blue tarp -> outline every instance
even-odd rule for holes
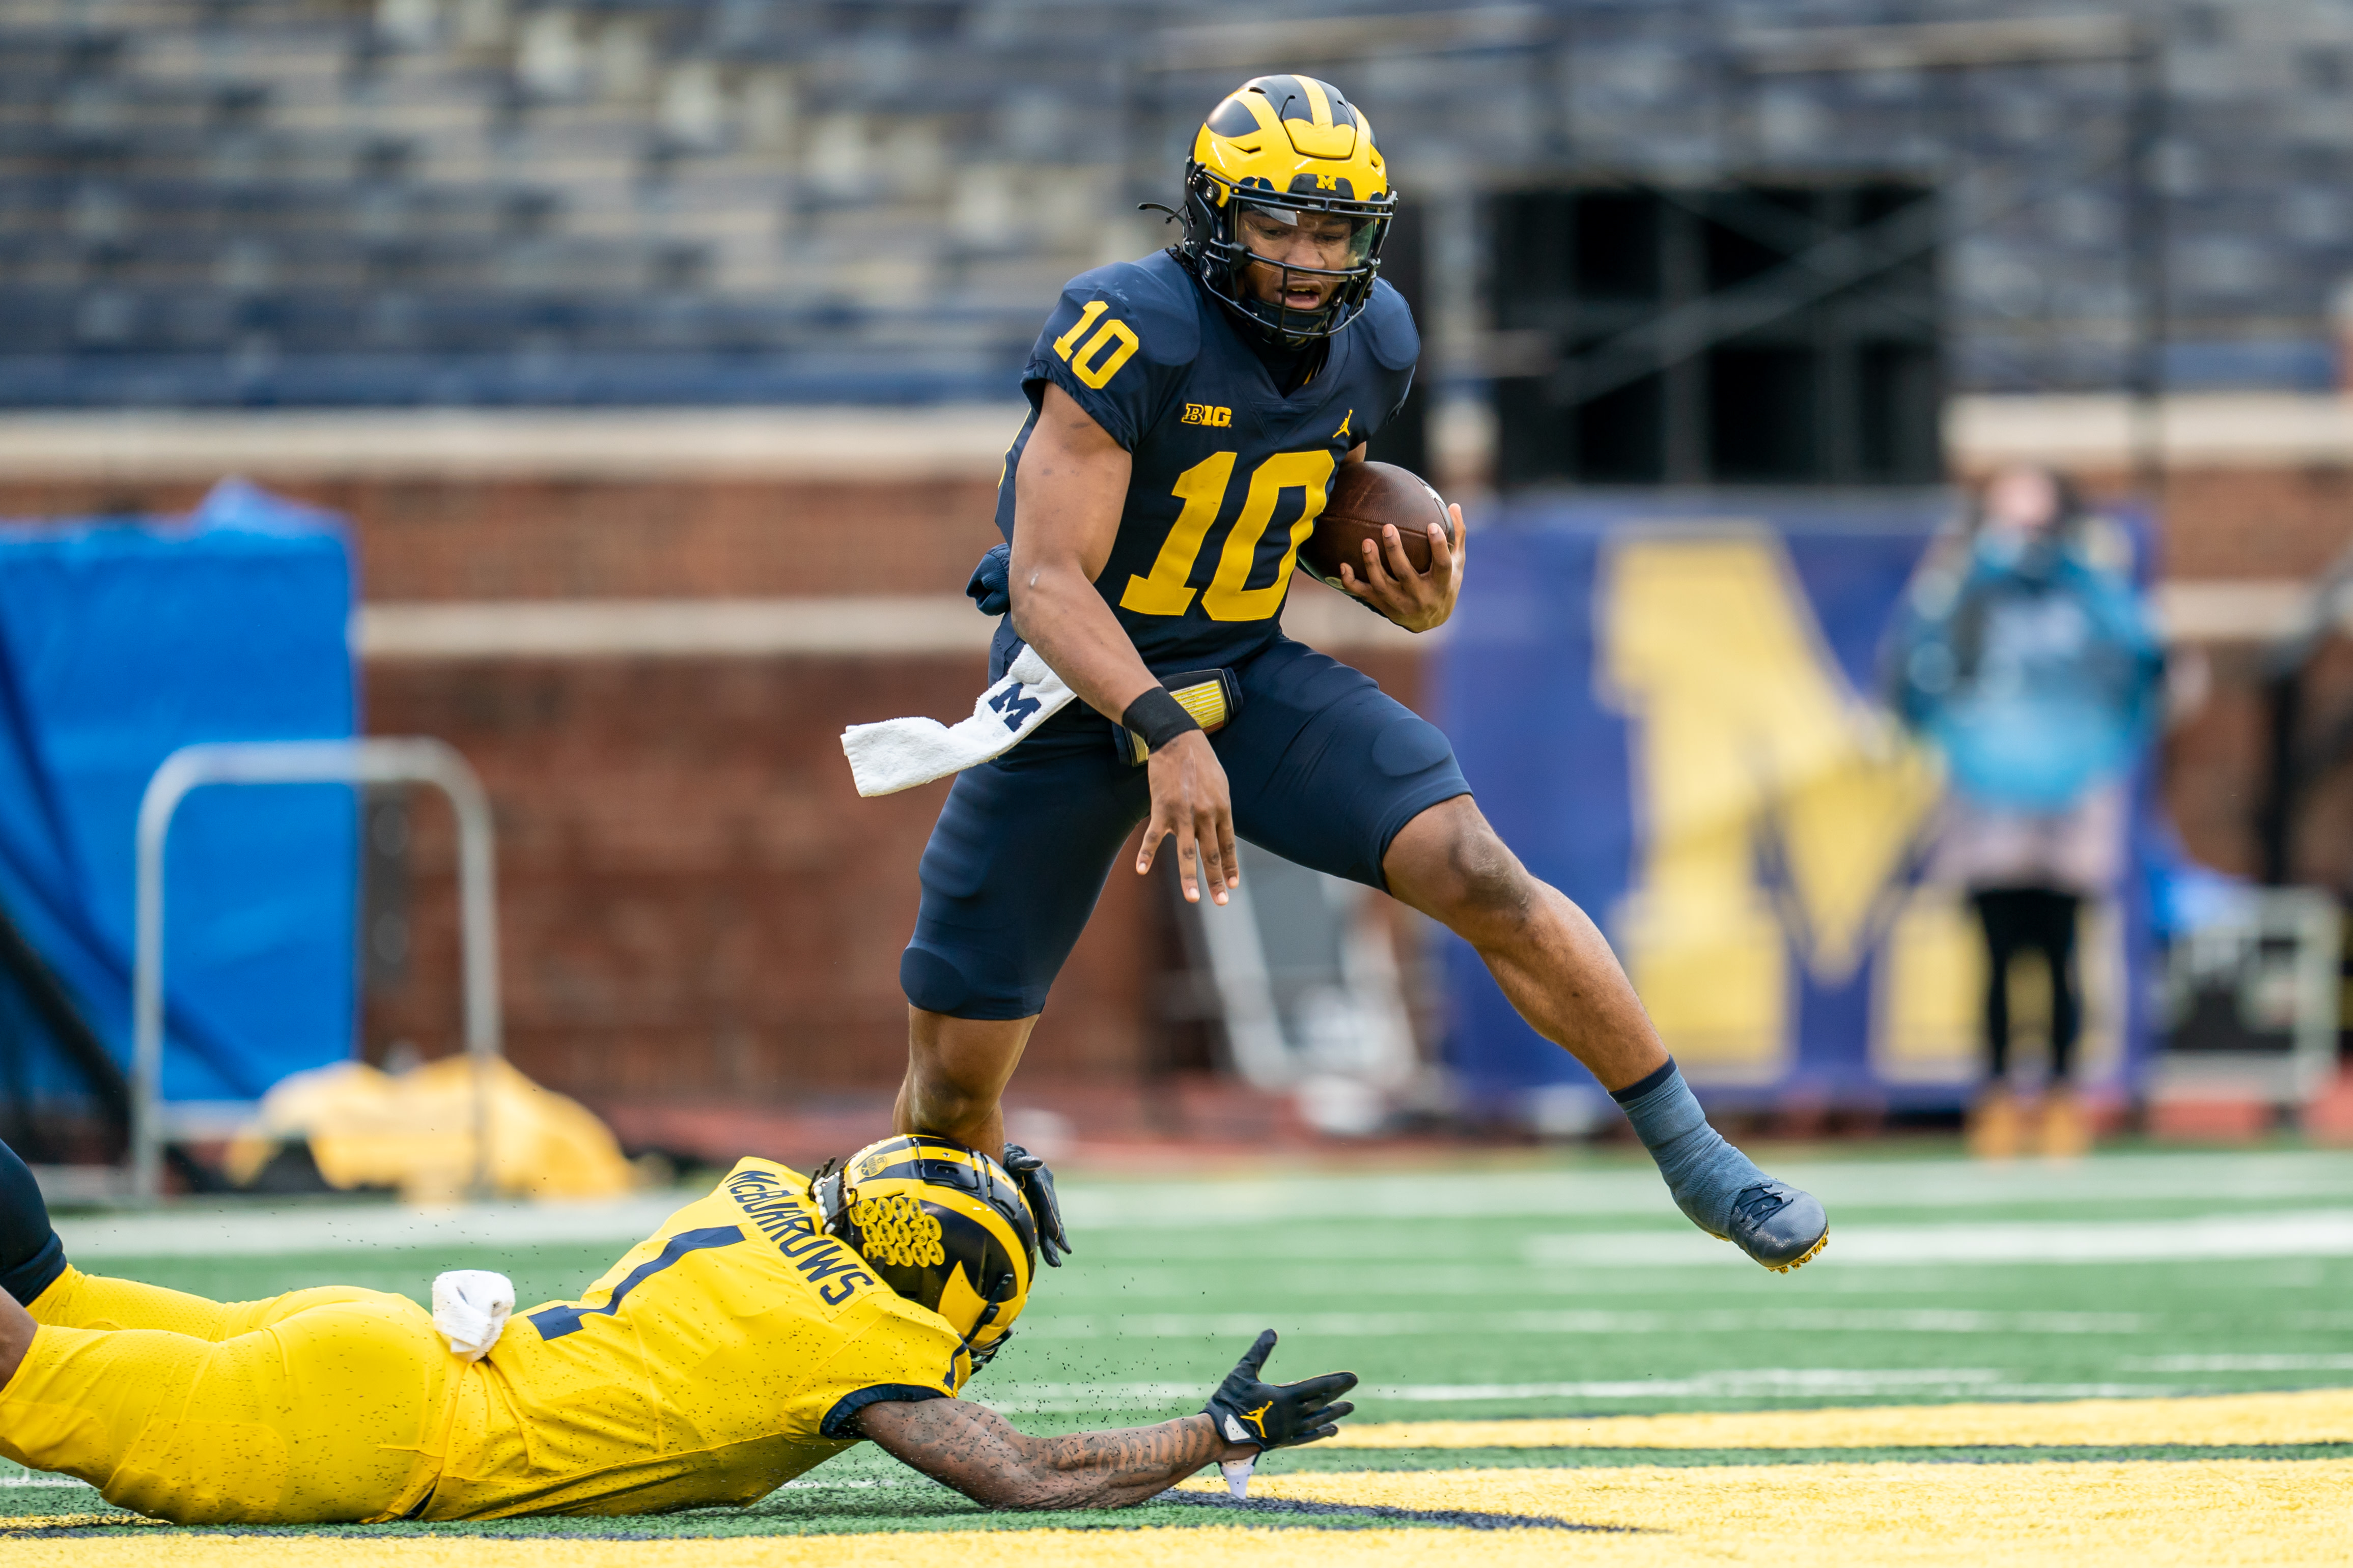
[[[353,591],[348,546],[340,521],[228,480],[187,518],[0,525],[0,901],[69,990],[116,1058],[128,1067],[134,909],[134,826],[141,796],[155,768],[177,747],[198,742],[346,738],[354,733],[357,699],[347,631]],[[171,834],[166,868],[167,1097],[179,1100],[255,1099],[287,1073],[348,1057],[353,1040],[356,815],[349,788],[312,785],[200,789],[183,802]],[[44,1098],[80,1096],[82,1077],[47,1042],[9,1087]]]
[[[1532,870],[1578,901],[1613,942],[1691,1076],[1711,1100],[1767,1104],[1790,1099],[1929,1107],[1959,1104],[1975,1086],[1975,1047],[1953,960],[1963,933],[1949,913],[1908,924],[1911,986],[1894,986],[1888,954],[1934,829],[1935,775],[1907,787],[1875,704],[1880,649],[1911,574],[1951,502],[1936,495],[1756,500],[1529,496],[1508,500],[1483,528],[1440,669],[1442,716],[1482,809]],[[1451,1061],[1472,1104],[1509,1115],[1534,1095],[1594,1090],[1584,1068],[1523,1023],[1468,946],[1447,937]],[[2126,1081],[2147,1047],[2145,999],[2111,967],[2097,982],[2110,1007],[2112,1046],[2086,1058],[2096,1082]],[[2115,889],[2113,952],[2133,972],[2149,951],[2147,899],[2130,877]],[[1783,709],[1816,720],[1814,738],[1791,741]]]

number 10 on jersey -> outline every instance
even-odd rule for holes
[[[1226,537],[1212,581],[1202,596],[1202,608],[1212,620],[1238,622],[1268,619],[1280,612],[1300,545],[1307,539],[1325,504],[1335,461],[1329,450],[1274,453],[1251,472],[1242,509]],[[1119,602],[1122,608],[1145,615],[1182,616],[1189,609],[1196,590],[1188,584],[1199,554],[1229,492],[1238,453],[1226,451],[1214,454],[1181,474],[1171,492],[1185,503],[1146,576],[1131,575]],[[1247,586],[1262,540],[1282,492],[1302,489],[1303,504],[1271,583],[1256,589]]]

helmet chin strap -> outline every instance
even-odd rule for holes
[[[1001,1277],[992,1289],[991,1296],[972,1327],[963,1338],[964,1348],[976,1371],[985,1365],[1001,1351],[1012,1336],[1009,1329],[984,1352],[977,1347],[977,1336],[999,1316],[1004,1299],[1010,1296],[1016,1285],[1016,1277],[1009,1272]]]

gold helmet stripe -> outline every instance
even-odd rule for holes
[[[1315,79],[1296,75],[1293,79],[1303,89],[1308,99],[1313,124],[1319,129],[1330,129],[1334,124],[1330,102],[1323,89],[1323,84]]]

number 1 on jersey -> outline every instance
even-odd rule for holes
[[[1196,591],[1187,583],[1207,534],[1218,516],[1238,455],[1229,451],[1216,453],[1182,473],[1171,492],[1186,503],[1161,547],[1148,577],[1131,576],[1119,602],[1123,608],[1155,616],[1183,616],[1189,607]]]

